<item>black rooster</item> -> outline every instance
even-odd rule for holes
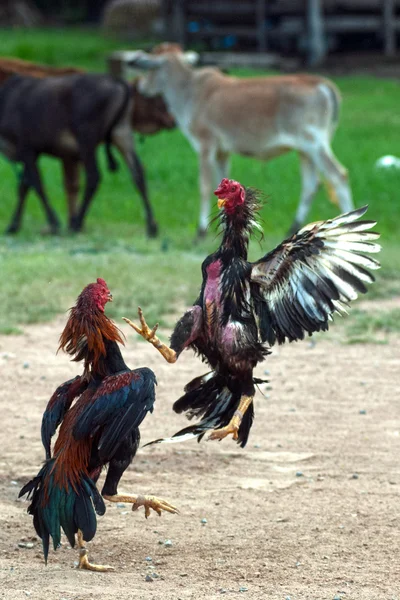
[[[140,441],[139,426],[149,411],[153,412],[156,378],[149,368],[130,370],[124,362],[117,342],[123,343],[121,333],[104,312],[105,304],[113,298],[104,280],[98,278],[96,282],[85,287],[71,311],[67,324],[60,338],[60,346],[77,361],[84,361],[84,373],[58,387],[47,405],[42,422],[42,438],[47,460],[37,476],[23,487],[19,496],[29,493],[33,499],[27,511],[33,515],[34,526],[43,543],[44,556],[47,564],[50,535],[55,549],[60,545],[62,528],[73,548],[77,534],[80,551],[79,568],[97,571],[109,571],[112,567],[89,564],[84,541],[90,541],[96,533],[96,513],[102,515],[105,511],[104,498],[112,502],[133,503],[133,511],[144,505],[146,519],[152,508],[161,516],[161,509],[176,514],[176,509],[164,500],[151,496],[119,495],[117,489],[120,479],[135,455]],[[101,496],[95,485],[103,468],[108,463],[108,470]],[[60,424],[59,434],[51,458],[51,439]]]
[[[379,237],[379,233],[366,231],[377,223],[370,221],[356,221],[366,213],[367,206],[329,220],[308,224],[254,264],[247,261],[249,239],[254,228],[261,229],[256,218],[260,203],[257,192],[235,181],[223,179],[216,192],[223,234],[222,244],[217,251],[206,258],[202,265],[203,282],[199,298],[178,322],[171,337],[170,349],[155,336],[157,326],[149,329],[139,307],[140,327],[125,319],[135,330],[154,345],[169,362],[175,362],[184,348],[191,347],[212,367],[212,371],[195,379],[185,387],[185,394],[173,404],[175,412],[187,411],[189,418],[202,417],[201,421],[178,432],[171,438],[156,441],[178,441],[186,437],[199,436],[199,441],[207,430],[213,429],[210,438],[220,440],[230,434],[243,448],[246,444],[254,416],[253,399],[255,391],[253,373],[255,366],[269,354],[269,347],[276,343],[303,339],[305,334],[327,329],[334,312],[344,313],[350,300],[367,291],[365,283],[373,282],[374,278],[367,269],[378,269],[380,264],[363,253],[379,252],[380,246],[371,241]]]

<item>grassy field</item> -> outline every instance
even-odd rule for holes
[[[107,280],[116,298],[111,311],[114,317],[132,316],[138,303],[146,308],[149,319],[170,323],[168,315],[194,299],[200,283],[200,264],[206,253],[216,245],[214,232],[198,246],[193,245],[199,209],[198,177],[196,156],[178,130],[137,141],[138,150],[146,168],[151,198],[161,232],[158,240],[147,241],[144,235],[144,220],[139,198],[122,163],[117,173],[110,173],[105,169],[104,150],[99,151],[103,174],[102,182],[88,215],[85,233],[75,236],[63,235],[54,239],[40,235],[46,221],[35,194],[30,195],[22,232],[15,238],[0,235],[1,306],[0,333],[16,332],[22,324],[45,320],[66,309],[85,283],[100,275]],[[384,249],[381,256],[383,266],[372,292],[375,297],[389,296],[400,292],[400,250],[398,235],[400,230],[399,171],[375,169],[375,161],[384,154],[400,154],[399,144],[400,118],[398,114],[399,83],[393,81],[363,77],[334,78],[342,92],[344,100],[340,124],[333,146],[340,161],[348,168],[356,207],[369,203],[369,217],[378,220]],[[132,47],[126,43],[103,37],[97,31],[70,30],[59,31],[0,31],[0,54],[56,65],[74,65],[97,71],[105,70],[107,53],[114,49]],[[231,173],[236,179],[265,191],[269,199],[263,211],[265,238],[261,248],[254,243],[251,253],[255,258],[280,241],[288,228],[298,202],[300,187],[298,159],[291,154],[267,163],[240,157],[234,157]],[[16,198],[16,174],[13,166],[0,156],[0,231],[4,231],[10,219]],[[60,164],[55,159],[43,158],[40,163],[46,188],[54,206],[65,225],[66,205],[63,193]],[[309,220],[332,217],[337,212],[322,189],[315,200]],[[396,329],[398,320],[389,314],[390,330]],[[259,74],[241,70],[240,75]]]

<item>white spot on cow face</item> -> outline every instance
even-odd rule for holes
[[[146,73],[146,74],[139,78],[138,88],[141,93],[146,96],[152,97],[163,93],[164,89],[165,75],[165,69],[163,65],[154,69]]]

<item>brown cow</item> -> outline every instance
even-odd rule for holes
[[[139,82],[139,90],[150,97],[161,94],[179,126],[199,156],[201,208],[200,213],[199,233],[204,235],[209,220],[211,192],[215,173],[214,186],[228,175],[230,154],[235,153],[267,160],[291,150],[297,151],[300,157],[302,177],[302,194],[292,228],[295,232],[304,221],[319,184],[319,172],[326,179],[333,198],[337,200],[343,213],[352,210],[353,204],[346,170],[336,159],[331,148],[331,141],[338,122],[340,102],[340,92],[332,82],[322,77],[307,75],[295,75],[249,78],[238,78],[225,75],[215,68],[208,67],[195,69],[191,66],[197,62],[198,56],[195,52],[184,53],[171,47],[169,52],[156,56],[139,51],[132,58],[129,65],[149,71]]]

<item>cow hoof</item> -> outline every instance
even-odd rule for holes
[[[55,224],[47,226],[41,230],[41,235],[59,235],[60,231],[60,226]]]
[[[197,232],[197,233],[196,237],[194,241],[195,243],[202,240],[206,238],[207,232],[208,231],[200,228],[199,228]]]
[[[157,237],[159,232],[158,229],[158,224],[155,222],[151,222],[153,223],[148,224],[147,229],[147,234],[149,238],[155,238]]]
[[[300,228],[301,230],[301,224],[297,222],[294,222],[288,231],[286,235],[286,237],[291,237],[299,231]]]
[[[77,233],[81,231],[82,229],[82,223],[76,218],[72,218],[69,223],[69,231],[73,233]]]

